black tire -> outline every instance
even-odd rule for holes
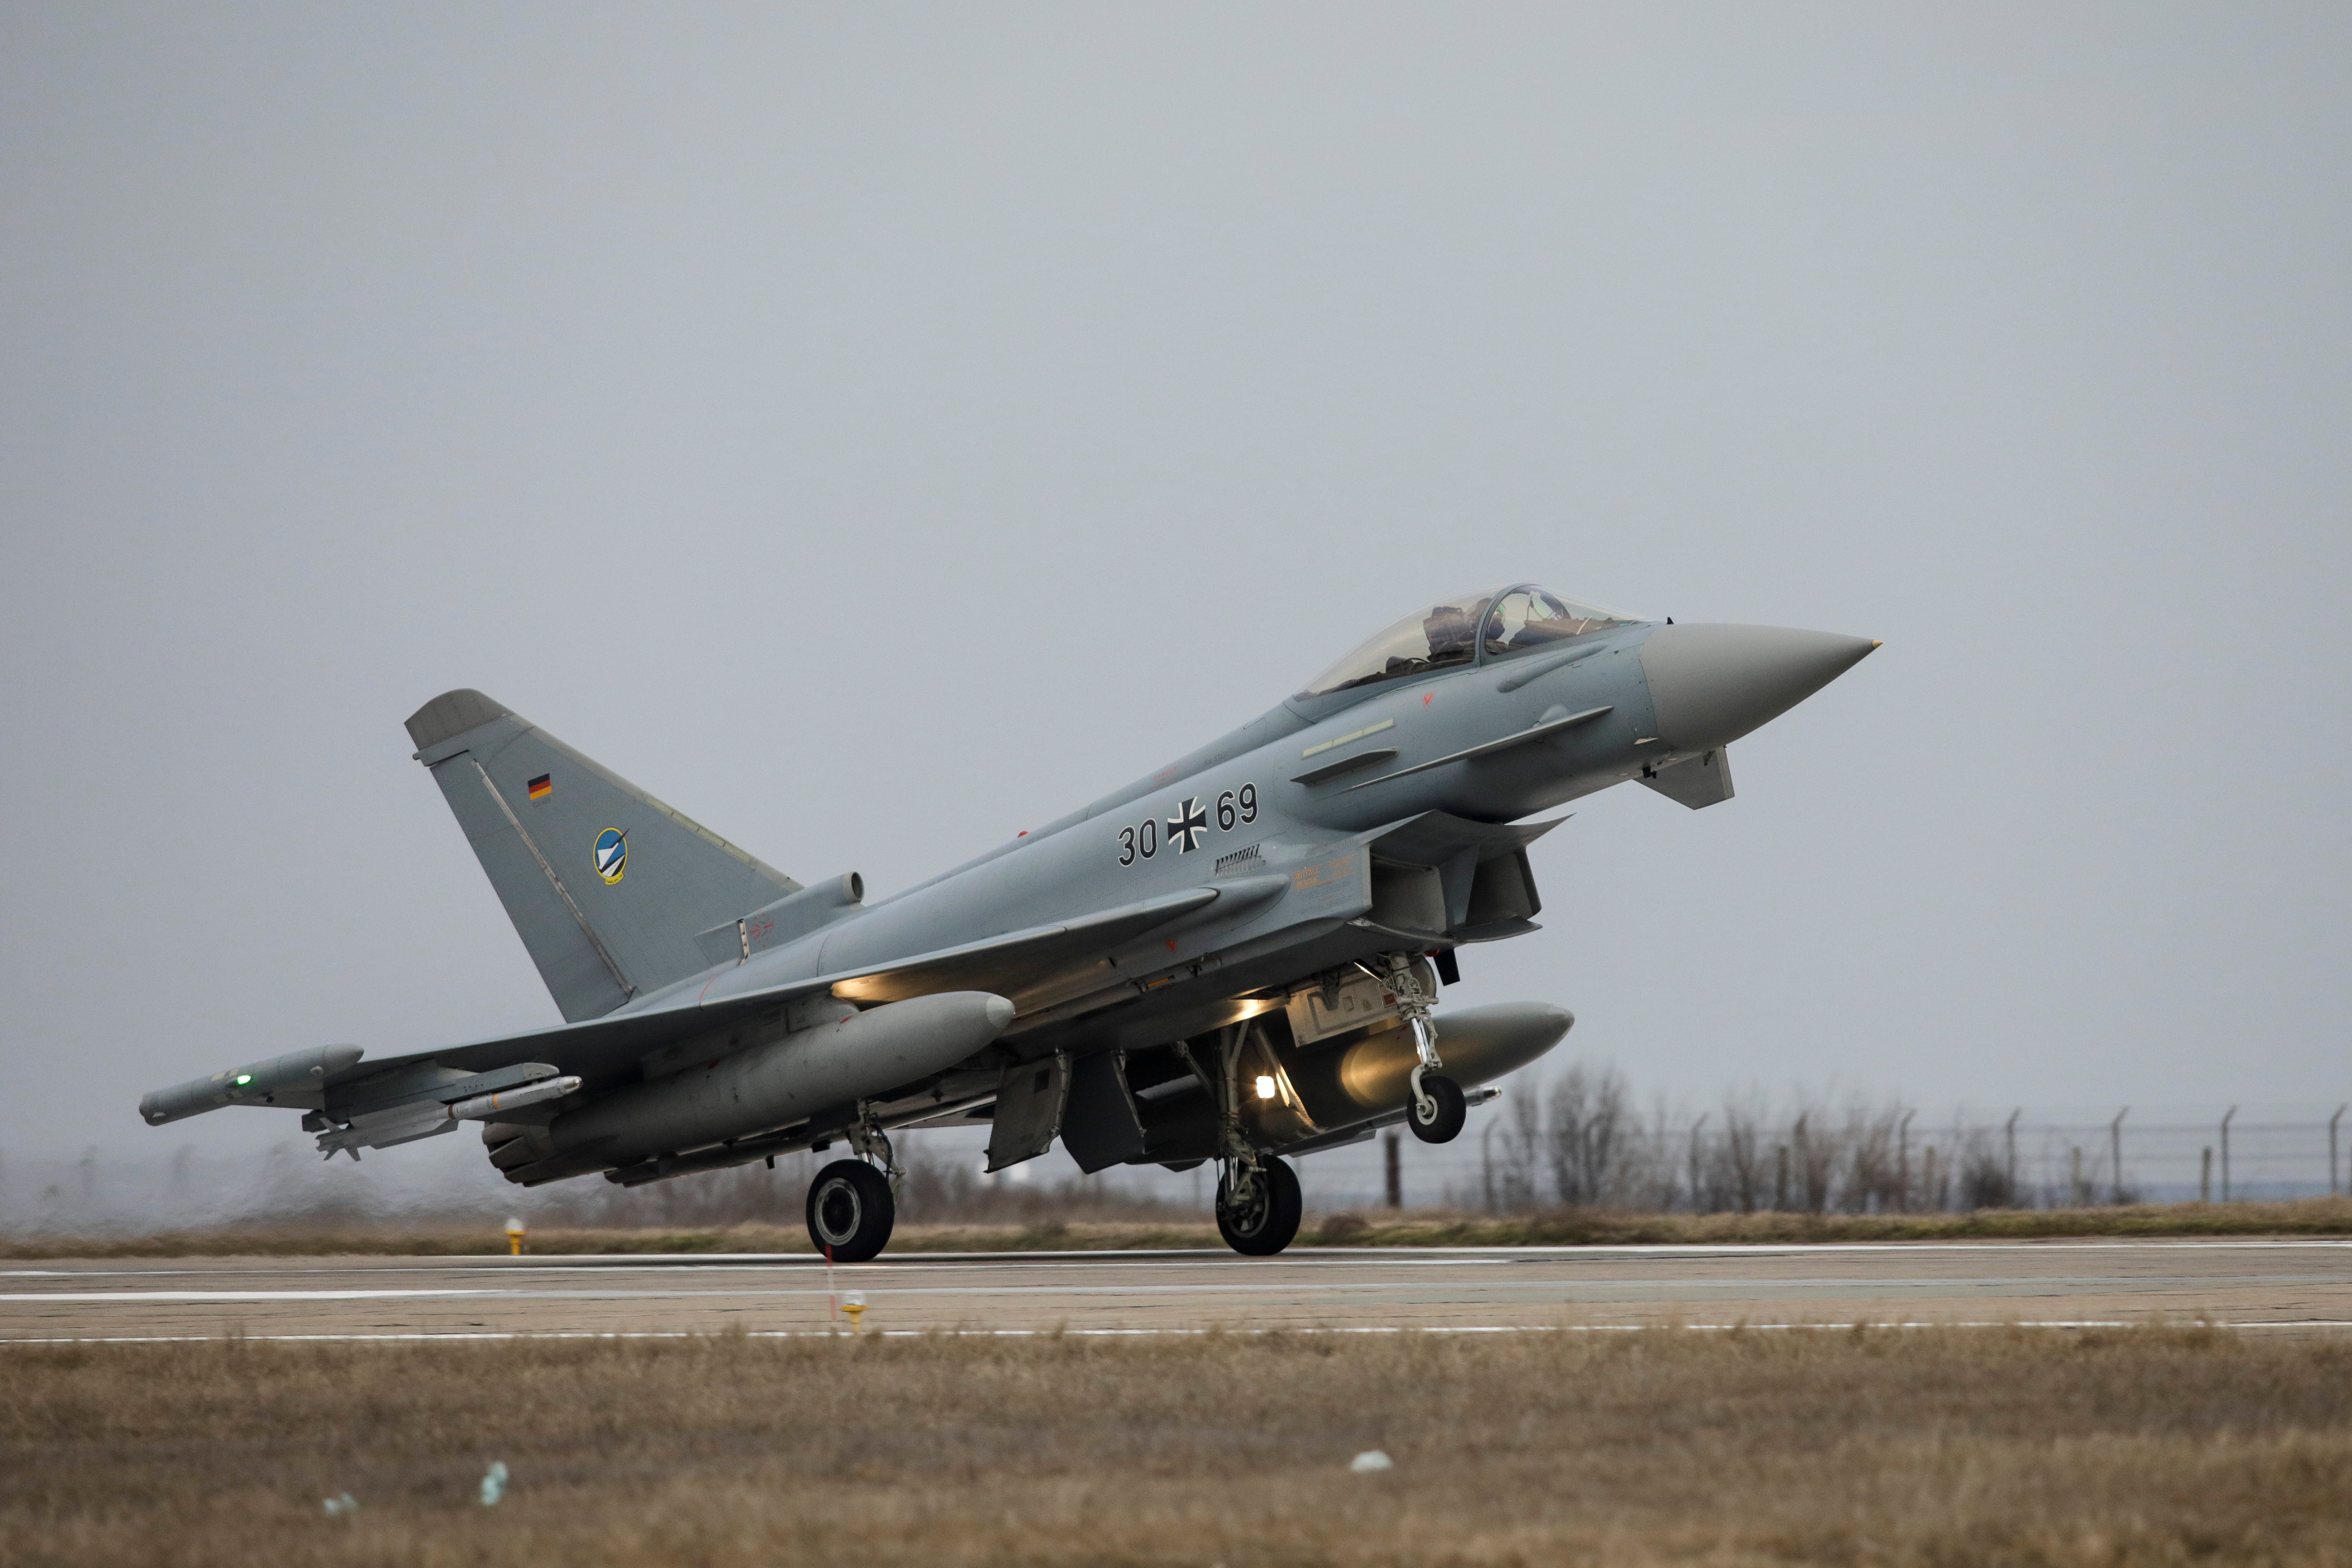
[[[1216,1194],[1216,1216],[1221,1236],[1234,1251],[1248,1256],[1273,1256],[1284,1250],[1295,1237],[1300,1225],[1303,1208],[1299,1184],[1295,1172],[1280,1159],[1268,1157],[1261,1162],[1261,1180],[1256,1185],[1256,1202],[1244,1213],[1229,1201],[1226,1179],[1221,1175]]]
[[[1407,1121],[1414,1135],[1422,1141],[1437,1145],[1453,1141],[1462,1131],[1466,1119],[1466,1102],[1463,1089],[1449,1079],[1438,1074],[1424,1075],[1422,1084],[1429,1104],[1417,1098],[1409,1101]]]
[[[840,1160],[824,1166],[811,1184],[806,1204],[806,1225],[813,1242],[821,1254],[829,1247],[835,1263],[863,1263],[879,1255],[888,1241],[895,1223],[895,1201],[887,1177],[871,1165],[854,1160]]]

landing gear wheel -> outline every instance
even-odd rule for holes
[[[1302,1200],[1297,1178],[1290,1167],[1278,1158],[1267,1157],[1261,1162],[1259,1179],[1250,1184],[1247,1198],[1237,1204],[1230,1196],[1229,1177],[1220,1177],[1216,1197],[1216,1216],[1221,1236],[1234,1251],[1250,1256],[1272,1256],[1284,1250],[1295,1237],[1302,1217]]]
[[[1449,1142],[1462,1131],[1466,1117],[1466,1103],[1463,1089],[1451,1079],[1437,1074],[1424,1074],[1421,1079],[1422,1095],[1409,1102],[1407,1119],[1415,1137],[1433,1144]]]
[[[806,1202],[806,1223],[811,1238],[821,1253],[829,1248],[835,1262],[855,1263],[869,1261],[882,1252],[889,1238],[895,1223],[895,1203],[887,1176],[870,1165],[856,1160],[840,1160],[824,1166],[812,1184]]]

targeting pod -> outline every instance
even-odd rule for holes
[[[328,1079],[354,1066],[364,1054],[359,1046],[335,1045],[297,1051],[149,1093],[141,1101],[140,1111],[149,1125],[160,1125],[231,1104],[319,1106]]]

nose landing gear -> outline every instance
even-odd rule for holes
[[[1466,1118],[1466,1098],[1458,1084],[1443,1075],[1431,999],[1423,988],[1410,954],[1389,954],[1386,960],[1388,973],[1382,975],[1368,968],[1364,971],[1389,987],[1396,996],[1398,1012],[1412,1032],[1419,1061],[1411,1073],[1412,1097],[1406,1120],[1415,1136],[1424,1142],[1448,1143],[1461,1132]]]
[[[1432,1144],[1451,1142],[1463,1130],[1466,1118],[1467,1102],[1465,1093],[1449,1078],[1415,1071],[1417,1091],[1408,1109],[1408,1122],[1416,1138]]]

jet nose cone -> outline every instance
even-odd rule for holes
[[[1651,696],[1658,736],[1680,752],[1726,745],[1787,710],[1839,676],[1880,645],[1871,639],[1790,628],[1729,625],[1690,625],[1660,626],[1643,644],[1640,656]]]

